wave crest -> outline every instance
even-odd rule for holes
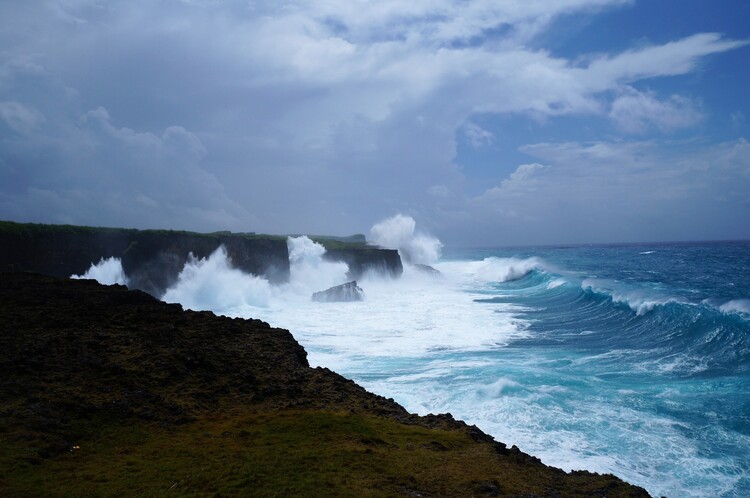
[[[613,303],[617,303],[626,305],[632,309],[638,316],[642,316],[658,307],[671,303],[681,303],[683,302],[673,297],[663,296],[640,289],[638,290],[618,289],[616,285],[612,282],[605,281],[592,278],[586,278],[580,285],[583,290],[602,295],[611,299]]]
[[[734,299],[723,304],[718,308],[721,312],[729,314],[738,314],[746,317],[750,316],[750,299]]]
[[[545,263],[539,258],[535,257],[523,259],[515,258],[503,258],[491,257],[483,260],[483,264],[478,269],[476,273],[476,278],[481,281],[490,282],[506,282],[521,279],[530,273],[535,270],[545,270]]]

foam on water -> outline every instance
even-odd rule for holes
[[[407,265],[401,278],[397,280],[385,279],[376,275],[367,275],[358,282],[366,294],[365,301],[349,303],[314,303],[307,294],[305,299],[274,299],[274,306],[255,312],[261,318],[294,331],[295,335],[309,351],[311,364],[320,364],[324,361],[347,362],[353,357],[363,361],[363,372],[377,357],[384,360],[402,357],[424,357],[465,350],[482,350],[498,344],[506,343],[521,332],[509,317],[489,310],[467,321],[468,316],[476,313],[471,295],[454,289],[445,279],[435,279]],[[333,357],[326,354],[335,351]]]
[[[557,279],[551,281],[547,284],[547,288],[550,290],[554,289],[566,284],[567,282],[566,280],[561,278],[557,278]]]
[[[722,312],[727,313],[734,313],[745,316],[750,317],[750,299],[735,299],[722,304],[719,308]]]

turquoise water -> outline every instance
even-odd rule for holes
[[[496,280],[489,278],[464,291],[483,295],[473,299],[477,307],[498,307],[498,312],[512,314],[527,334],[482,354],[488,360],[479,367],[455,372],[442,380],[454,386],[457,406],[469,405],[461,391],[462,383],[484,379],[484,385],[502,379],[486,396],[490,412],[476,418],[484,423],[498,418],[497,431],[502,440],[502,422],[517,416],[531,424],[521,432],[535,431],[563,447],[541,451],[565,468],[597,461],[630,481],[646,486],[651,493],[675,496],[750,496],[750,243],[687,244],[498,249],[447,252],[443,259],[457,261],[479,260],[503,266]],[[543,450],[543,441],[529,450]]]
[[[458,280],[457,286],[470,297],[475,310],[463,318],[468,324],[487,311],[505,317],[497,332],[512,325],[516,332],[496,343],[464,350],[446,349],[404,358],[365,357],[348,371],[375,392],[384,392],[417,411],[449,411],[493,434],[496,438],[542,458],[543,462],[569,470],[583,468],[617,475],[647,488],[653,495],[750,497],[750,246],[748,242],[659,245],[591,246],[446,251],[438,266],[446,275],[461,273],[471,277]]]

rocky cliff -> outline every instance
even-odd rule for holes
[[[397,250],[379,248],[362,244],[345,247],[336,246],[332,247],[326,246],[327,251],[323,257],[331,261],[344,261],[349,267],[348,277],[353,280],[359,279],[368,272],[372,272],[381,275],[393,278],[398,278],[403,272],[403,267],[401,259]]]
[[[537,459],[495,441],[480,430],[445,415],[415,416],[394,402],[371,393],[327,369],[309,367],[305,352],[288,331],[274,328],[261,321],[218,317],[208,312],[190,312],[121,286],[102,286],[93,281],[56,279],[35,274],[0,274],[0,456],[0,493],[4,496],[111,496],[179,494],[249,496],[647,496],[646,492],[611,476],[579,472],[567,473],[544,465]]]
[[[198,258],[206,258],[222,244],[225,248],[233,266],[247,273],[265,277],[272,283],[282,283],[289,280],[290,268],[286,237],[280,236],[222,232],[206,234],[168,230],[143,230],[62,225],[27,224],[0,221],[0,272],[19,271],[30,271],[58,277],[69,277],[74,274],[82,274],[103,258],[115,257],[120,259],[130,288],[144,291],[156,297],[162,296],[165,290],[174,283],[191,253]],[[397,251],[375,248],[364,244],[364,236],[356,235],[351,237],[317,238],[329,249],[325,257],[330,260],[347,262],[352,280],[359,277],[368,270],[397,278],[402,272],[402,264]]]

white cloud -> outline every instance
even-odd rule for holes
[[[654,127],[665,132],[669,132],[695,125],[702,120],[703,116],[698,107],[691,99],[677,95],[672,96],[666,100],[658,100],[653,94],[640,92],[629,87],[626,92],[615,99],[612,104],[609,114],[619,128],[628,133],[645,133]]]
[[[488,234],[501,233],[520,243],[535,244],[554,239],[558,243],[579,241],[610,242],[657,240],[717,239],[727,232],[742,238],[750,236],[745,220],[750,219],[750,205],[747,201],[750,190],[750,145],[744,138],[712,146],[688,141],[671,143],[650,141],[539,143],[524,147],[524,152],[550,164],[547,168],[535,163],[521,166],[501,184],[466,202],[463,208],[465,216],[484,226]],[[454,226],[450,231],[459,232],[461,226]]]
[[[44,122],[45,118],[40,112],[33,108],[28,107],[17,101],[2,101],[0,104],[0,119],[6,123],[9,127],[17,132],[23,133],[28,132],[39,125]]]
[[[491,131],[486,130],[472,122],[466,122],[463,126],[463,130],[464,136],[472,147],[477,148],[491,144],[494,139],[494,135]]]
[[[116,126],[108,110],[102,107],[80,114],[76,111],[80,103],[55,78],[33,66],[20,64],[10,67],[0,78],[0,87],[16,80],[45,89],[44,99],[38,99],[45,113],[13,101],[0,101],[0,118],[21,134],[5,134],[0,152],[0,214],[14,219],[74,223],[134,226],[199,227],[210,229],[217,226],[245,227],[244,222],[253,218],[239,204],[228,198],[222,183],[202,166],[207,150],[197,135],[179,126],[168,126],[160,134]]]
[[[502,188],[508,190],[517,190],[532,187],[536,184],[535,175],[540,171],[547,169],[549,167],[536,163],[520,165],[510,176],[510,177],[502,182]]]
[[[487,200],[495,198],[507,198],[516,196],[533,194],[539,182],[538,178],[539,174],[545,170],[549,169],[549,167],[538,163],[520,164],[512,174],[506,179],[502,181],[500,186],[489,189],[478,198],[481,200]]]
[[[701,58],[711,54],[724,52],[746,46],[750,41],[744,40],[724,40],[719,33],[701,33],[661,45],[654,45],[636,50],[631,50],[612,56],[604,56],[593,61],[582,71],[586,72],[591,91],[603,91],[619,84],[624,84],[649,78],[686,74],[695,69]]]
[[[496,142],[491,132],[470,121],[474,113],[528,114],[543,120],[563,115],[610,118],[626,132],[678,130],[699,122],[701,106],[681,96],[663,98],[631,89],[639,80],[690,73],[708,55],[735,49],[747,43],[707,33],[618,53],[585,55],[574,60],[537,48],[536,37],[564,15],[583,15],[633,2],[625,0],[441,0],[354,2],[347,0],[149,2],[68,0],[61,2],[10,2],[0,5],[0,82],[1,120],[27,132],[26,142],[14,139],[0,149],[0,193],[6,196],[0,216],[15,216],[31,206],[31,189],[55,193],[71,202],[55,204],[72,218],[97,215],[115,222],[145,219],[163,225],[233,227],[263,231],[354,231],[393,211],[424,212],[455,207],[468,180],[455,164],[457,132],[478,148]],[[602,144],[587,146],[548,146],[558,156],[538,157],[551,168],[521,167],[498,188],[517,193],[533,188],[544,192],[559,170],[583,177],[596,173],[560,167],[565,155],[607,156],[615,165],[621,149]],[[524,151],[543,154],[539,144]],[[613,172],[610,181],[627,181]]]

